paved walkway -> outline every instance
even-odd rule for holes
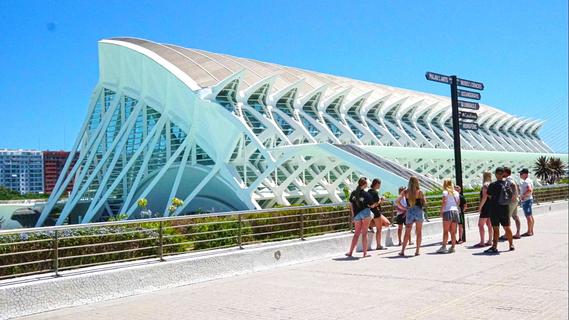
[[[461,246],[455,254],[435,255],[438,245],[425,246],[420,257],[398,258],[392,251],[374,252],[372,258],[348,261],[342,258],[321,260],[242,276],[181,287],[84,306],[53,311],[23,319],[264,319],[443,319],[568,319],[568,211],[537,216],[536,236],[516,241],[516,252],[503,252],[498,256],[480,255],[481,250]],[[506,250],[507,243],[500,243],[500,250]],[[470,233],[470,240],[478,239],[477,234]]]

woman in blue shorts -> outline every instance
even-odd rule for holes
[[[406,222],[405,235],[402,246],[402,249],[399,255],[404,257],[406,246],[410,239],[411,230],[413,223],[415,223],[416,229],[416,247],[415,256],[420,255],[420,247],[422,239],[422,225],[425,218],[423,207],[426,205],[426,199],[424,193],[420,190],[418,178],[412,175],[409,180],[408,189],[401,194],[405,197],[407,204]]]
[[[372,213],[369,207],[373,202],[371,195],[366,190],[368,186],[367,178],[363,177],[358,180],[358,187],[350,195],[349,200],[355,228],[355,232],[351,244],[350,249],[346,256],[351,257],[361,234],[362,238],[363,258],[371,256],[367,254],[368,246],[367,229],[368,231],[369,224],[372,218]]]

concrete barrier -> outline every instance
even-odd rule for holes
[[[329,257],[339,256],[348,249],[352,236],[352,232],[343,232],[310,238],[304,241],[294,240],[248,246],[241,250],[234,248],[169,257],[164,263],[153,260],[109,265],[62,272],[60,277],[36,276],[0,281],[0,319],[7,319],[61,308],[74,306],[139,294],[176,286],[180,286],[247,273]],[[424,244],[435,241],[440,241],[441,231],[441,219],[434,219],[424,224],[423,232]],[[534,207],[534,214],[539,215],[547,212],[567,209],[567,200],[554,203],[542,204]],[[478,214],[466,216],[467,231],[477,229]],[[396,239],[396,228],[389,228],[383,232],[383,241]],[[387,254],[395,253],[400,247],[391,247],[381,252]],[[368,233],[370,240],[375,238],[374,234]]]

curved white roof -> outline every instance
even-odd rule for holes
[[[358,110],[377,114],[381,118],[392,115],[398,121],[403,121],[406,114],[413,114],[413,121],[424,115],[429,122],[438,118],[433,125],[431,137],[424,138],[439,140],[435,136],[435,131],[441,136],[447,136],[443,127],[450,117],[450,98],[437,95],[316,72],[265,62],[168,44],[162,44],[142,39],[121,37],[100,41],[137,49],[151,55],[152,59],[164,61],[169,65],[169,70],[181,79],[193,90],[207,89],[211,93],[216,93],[237,79],[239,93],[236,99],[245,103],[249,97],[262,88],[264,97],[280,97],[292,90],[296,90],[295,106],[300,107],[317,95],[317,110],[336,117],[341,113],[343,118],[349,106],[364,97]],[[491,135],[499,135],[498,130],[503,126],[510,130],[512,135],[517,134],[510,129],[518,128],[518,133],[534,138],[541,126],[529,126],[536,120],[519,118],[484,104],[480,104],[480,125]],[[489,145],[495,144],[504,145],[497,149],[510,150],[514,141],[513,136],[504,140],[498,139],[482,148],[496,148]],[[411,140],[416,140],[415,136],[407,136],[406,129],[414,132],[415,128],[395,123],[395,129]],[[416,145],[435,146],[427,141],[417,142],[408,142],[411,146]],[[551,152],[549,148],[540,140],[537,150]],[[476,148],[479,143],[470,144],[465,140],[466,148]],[[464,136],[475,136],[479,140],[485,140],[474,133],[465,133]],[[329,140],[337,141],[329,134]],[[530,149],[521,146],[520,150]],[[342,131],[350,133],[349,128]],[[213,95],[204,94],[209,97]]]

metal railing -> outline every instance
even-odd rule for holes
[[[247,211],[122,221],[11,230],[0,231],[0,279],[11,278],[44,273],[52,273],[57,277],[61,271],[93,266],[144,259],[157,259],[162,262],[166,257],[185,253],[224,248],[242,248],[251,244],[292,239],[303,239],[313,236],[351,230],[351,214],[344,203],[324,206],[313,206],[278,208],[259,211]],[[569,190],[567,185],[551,188],[540,188],[535,190],[534,197],[537,202],[549,202],[568,198]],[[442,196],[429,196],[426,211],[431,216],[438,216]],[[468,205],[467,213],[477,212],[478,202],[478,193],[465,193]],[[388,203],[382,207],[384,214],[389,218],[393,218],[394,206]]]

